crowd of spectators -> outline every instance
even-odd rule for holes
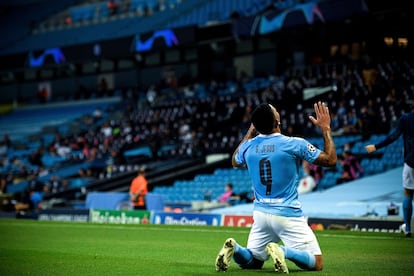
[[[49,31],[53,31],[75,27],[83,25],[102,23],[109,21],[118,20],[135,17],[148,17],[160,12],[167,10],[172,10],[182,3],[185,0],[150,0],[146,1],[138,0],[88,0],[86,1],[79,1],[75,5],[71,6],[64,10],[53,14],[48,18],[40,23],[34,30],[35,33]]]
[[[164,0],[138,1],[130,0],[109,0],[105,1],[87,1],[81,5],[72,7],[72,14],[69,10],[63,20],[66,25],[70,26],[79,21],[80,20],[94,22],[109,17],[116,17],[123,18],[127,16],[150,16],[157,12],[175,8],[175,6],[179,5],[183,0],[168,1]],[[91,15],[80,17],[80,19],[76,16],[74,21],[73,13],[83,14],[82,11],[85,11]]]
[[[54,169],[42,163],[43,155],[59,156],[71,161],[89,165],[79,169],[76,176],[81,178],[102,179],[127,170],[132,165],[124,154],[126,150],[142,145],[149,146],[152,154],[149,161],[155,161],[179,158],[190,158],[203,157],[208,154],[232,152],[249,125],[249,118],[252,108],[262,102],[269,102],[275,105],[284,119],[281,123],[282,131],[289,135],[313,137],[318,131],[311,126],[307,119],[310,106],[314,99],[306,101],[300,100],[303,88],[318,86],[331,86],[332,90],[318,97],[329,104],[333,116],[332,125],[334,135],[361,134],[368,136],[376,132],[387,133],[397,117],[407,109],[407,104],[414,96],[412,85],[412,66],[407,63],[390,62],[371,66],[370,71],[375,72],[375,79],[367,78],[364,70],[355,65],[344,65],[340,71],[337,67],[321,66],[304,70],[292,70],[278,76],[272,74],[255,77],[246,76],[242,79],[201,83],[194,82],[174,87],[159,87],[155,84],[151,89],[158,91],[147,103],[145,88],[141,92],[144,100],[138,101],[133,93],[123,93],[125,103],[128,103],[121,112],[112,110],[112,118],[102,120],[102,111],[98,110],[95,115],[86,116],[82,119],[85,126],[80,132],[65,136],[57,132],[52,142],[46,144],[40,140],[39,146],[26,157],[32,169],[27,168],[19,157],[7,155],[7,148],[12,147],[12,142],[6,135],[1,143],[2,155],[2,167],[14,168],[14,173],[3,173],[1,179],[1,191],[6,193],[6,187],[22,180],[32,181],[31,188],[39,186],[38,190],[43,190],[43,186],[48,186],[47,192],[56,192],[68,187],[68,181],[53,173]],[[314,168],[310,168],[317,183],[323,175],[323,171]],[[353,178],[363,174],[363,167],[362,170],[344,173]],[[349,163],[349,150],[343,153],[343,164]],[[39,177],[44,181],[39,184]]]

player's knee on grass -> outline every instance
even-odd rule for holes
[[[263,267],[264,261],[261,261],[253,257],[253,258],[249,263],[243,264],[239,264],[240,268],[245,269],[261,269]]]
[[[322,255],[315,255],[315,266],[314,270],[319,271],[323,269],[323,266]]]

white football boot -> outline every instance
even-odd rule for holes
[[[288,267],[287,267],[283,250],[279,247],[277,243],[269,243],[266,247],[266,251],[270,256],[272,259],[274,263],[274,267],[276,272],[281,272],[287,274],[289,273]]]
[[[221,271],[227,271],[228,268],[232,257],[233,256],[236,242],[233,238],[228,238],[225,242],[222,248],[217,256],[215,265],[216,267],[216,271],[220,272]]]

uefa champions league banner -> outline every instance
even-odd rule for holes
[[[47,221],[55,221],[76,222],[88,222],[89,220],[89,210],[87,209],[53,209],[47,209],[43,210],[40,210],[37,218],[38,220]]]
[[[151,218],[151,224],[158,224],[179,225],[183,225],[206,226],[221,226],[221,220],[222,216],[218,214],[193,213],[179,213],[157,212],[153,212]]]

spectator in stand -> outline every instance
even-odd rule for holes
[[[0,141],[0,156],[8,155],[7,154],[9,149],[11,145],[11,141],[8,135],[9,134],[4,134],[4,136],[3,140]]]
[[[106,138],[111,137],[112,135],[113,129],[110,123],[111,122],[105,122],[101,129],[101,133],[103,133]]]
[[[145,198],[148,191],[148,182],[145,176],[145,168],[141,166],[138,170],[138,175],[133,179],[131,183],[129,192],[130,196],[130,199],[134,210],[146,210],[146,205]]]
[[[38,98],[40,103],[46,103],[48,99],[48,92],[46,88],[46,86],[45,88],[44,86],[40,88],[38,92]]]
[[[360,165],[359,161],[352,153],[349,149],[345,149],[340,157],[339,156],[340,163],[342,167],[342,174],[337,180],[336,184],[342,184],[342,183],[354,180],[362,176],[363,174],[363,170],[361,166]]]
[[[23,193],[22,198],[18,199],[15,205],[16,216],[24,216],[28,213],[32,215],[36,215],[37,212],[41,209],[41,205],[43,198],[43,194],[39,191],[34,188],[31,187]]]
[[[49,174],[49,170],[44,166],[42,165],[41,167],[40,165],[37,171],[37,176],[39,177],[43,177]]]
[[[183,119],[179,121],[178,131],[179,135],[179,140],[183,143],[191,143],[193,138],[191,131],[190,125]]]
[[[93,111],[92,115],[94,123],[95,122],[96,122],[103,118],[103,112],[101,108],[99,107],[98,107]]]
[[[109,10],[110,15],[116,15],[118,11],[118,2],[117,4],[116,0],[110,0],[107,2],[107,6]]]
[[[0,175],[0,195],[6,193],[7,181],[6,176],[4,175]]]
[[[316,185],[317,186],[324,175],[324,171],[323,167],[315,164],[309,163],[309,174],[314,178]]]
[[[303,176],[302,176],[297,189],[299,195],[311,192],[315,189],[317,185],[315,179],[312,175],[311,166],[310,168],[311,163],[303,159],[302,164],[303,172]]]
[[[229,203],[229,202],[231,198],[234,194],[233,188],[233,184],[231,183],[227,183],[225,186],[225,190],[223,194],[220,195],[219,200],[220,203]]]
[[[82,155],[85,159],[88,159],[90,154],[90,147],[88,143],[85,143],[83,146],[82,151],[81,149]]]
[[[339,120],[338,114],[334,112],[331,116],[332,116],[331,124],[332,134],[334,136],[338,135],[342,135],[344,131],[342,127],[343,123],[343,122]]]
[[[373,103],[369,101],[368,105],[363,105],[360,109],[360,113],[358,117],[359,130],[365,138],[368,135],[372,134],[375,130],[379,128],[379,126],[378,121],[377,121],[375,112],[372,107]]]
[[[313,164],[305,160],[302,161],[303,175],[299,183],[298,189],[298,193],[301,194],[314,191],[322,178],[324,176],[324,172],[323,167],[315,164]]]
[[[358,117],[355,110],[350,110],[345,117],[343,129],[344,129],[344,133],[349,134],[354,134],[359,132],[359,122]]]
[[[55,144],[55,148],[56,152],[57,155],[64,158],[68,157],[72,150],[70,146],[69,141],[68,139],[62,139],[61,142]]]
[[[43,151],[39,148],[38,148],[33,152],[31,153],[29,157],[29,161],[32,165],[39,166],[43,166],[42,155],[43,157]]]
[[[344,122],[346,117],[347,111],[347,107],[346,109],[345,103],[344,101],[340,101],[338,105],[338,108],[336,113],[338,117],[338,119],[342,122]]]
[[[227,203],[231,205],[233,205],[241,203],[248,203],[253,201],[253,197],[249,196],[249,192],[243,192],[239,194],[236,194],[233,189],[233,184],[228,182],[225,186],[225,193],[221,194],[218,201],[221,203]]]
[[[62,184],[62,180],[56,175],[52,175],[47,183],[44,185],[49,187],[49,192],[54,193],[58,193],[56,192],[60,191]]]
[[[68,14],[65,18],[64,20],[66,25],[70,26],[71,24],[72,26],[73,21],[71,16]]]
[[[78,171],[78,177],[83,178],[89,178],[93,177],[93,173],[91,168],[80,168]]]
[[[157,96],[157,92],[156,87],[155,85],[151,85],[148,89],[146,93],[146,97],[147,101],[151,108],[156,102]]]

